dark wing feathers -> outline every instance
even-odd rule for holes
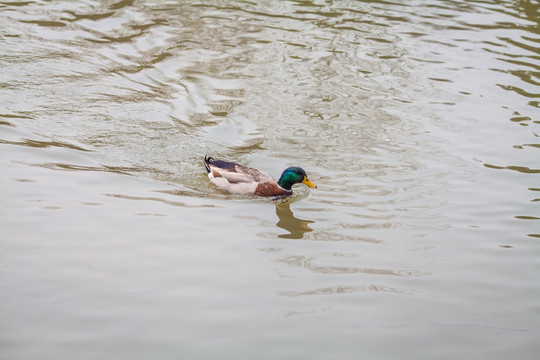
[[[219,160],[212,162],[212,166],[213,166],[217,167],[226,171],[231,171],[236,172],[236,164],[231,162]]]

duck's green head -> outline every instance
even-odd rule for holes
[[[300,167],[289,167],[283,172],[278,182],[279,186],[287,190],[291,190],[292,186],[297,183],[302,183],[306,185],[311,188],[316,188],[316,185],[308,179],[306,172]]]

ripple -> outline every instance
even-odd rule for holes
[[[328,287],[316,288],[316,289],[300,291],[277,291],[278,295],[293,297],[317,295],[332,295],[347,294],[359,292],[378,292],[408,295],[414,295],[417,291],[410,289],[399,289],[394,287],[381,285],[370,284],[368,285],[360,285],[356,286],[346,285],[339,285]]]
[[[87,152],[91,151],[84,148],[71,144],[58,141],[46,141],[27,139],[23,139],[19,141],[8,141],[0,139],[0,144],[4,144],[24,146],[32,147],[37,148],[42,148],[57,147],[75,150]]]
[[[122,194],[103,194],[106,196],[119,199],[135,201],[147,201],[158,202],[173,206],[193,208],[212,208],[216,206],[209,204],[195,205],[184,202],[167,200],[162,198],[154,197],[146,197],[134,196]],[[136,215],[149,215],[156,216],[155,214],[150,214],[142,213]],[[161,214],[157,216],[163,216]]]
[[[299,255],[292,255],[280,258],[276,261],[295,267],[301,267],[316,273],[332,275],[355,274],[381,275],[386,276],[409,277],[419,277],[432,275],[430,274],[432,273],[415,270],[400,270],[377,268],[350,266],[340,266],[324,264],[321,264],[318,258],[330,256],[327,254],[320,254],[313,257],[306,257]],[[343,257],[343,255],[339,255],[331,254],[330,257]],[[351,256],[356,257],[356,254]]]
[[[532,169],[528,167],[522,166],[500,166],[489,164],[484,164],[485,167],[493,169],[502,170],[500,169],[516,171],[521,173],[530,174],[535,174],[540,173],[540,169]]]

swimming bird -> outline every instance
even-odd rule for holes
[[[269,176],[257,169],[248,167],[231,162],[219,160],[215,160],[211,157],[205,156],[204,162],[210,181],[218,188],[232,194],[245,195],[253,195],[269,197],[278,197],[293,195],[292,186],[297,183],[301,183],[311,188],[316,188],[315,184],[309,180],[305,171],[299,167],[290,167],[284,170],[280,178],[277,182]]]

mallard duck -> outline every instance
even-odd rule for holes
[[[308,179],[305,171],[299,167],[290,167],[284,170],[280,178],[277,182],[266,174],[256,169],[225,161],[215,160],[211,157],[205,156],[204,162],[210,181],[217,187],[231,194],[246,195],[253,195],[269,197],[274,197],[289,196],[293,194],[292,186],[297,183],[302,183],[311,188],[316,188],[316,185]]]

